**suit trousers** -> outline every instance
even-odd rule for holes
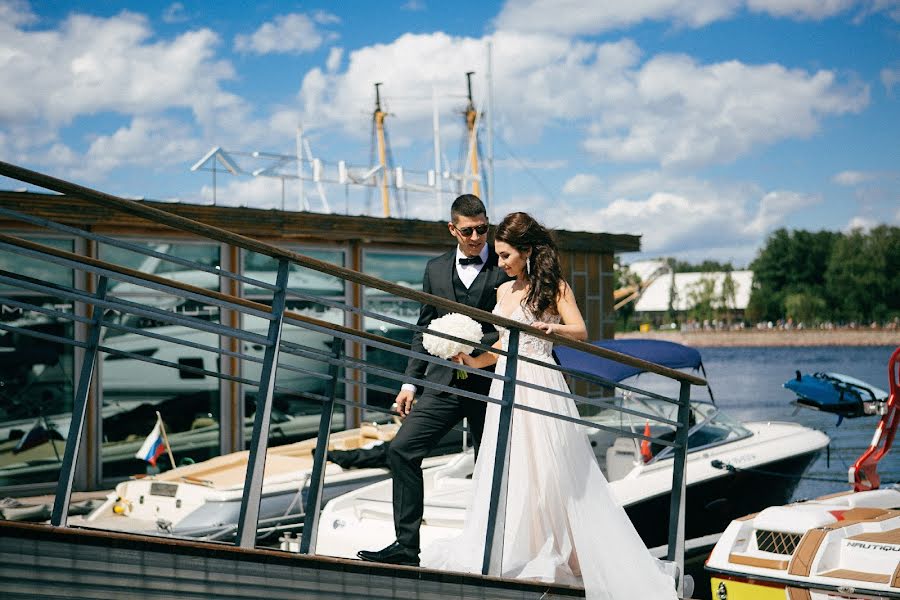
[[[393,476],[393,513],[397,540],[401,545],[418,550],[420,543],[419,531],[424,509],[424,489],[421,465],[423,460],[442,438],[465,417],[468,421],[476,453],[480,442],[484,424],[486,406],[484,402],[449,393],[426,390],[420,397],[389,445],[387,459]],[[480,381],[466,388],[486,395],[489,382],[486,378],[478,377]]]

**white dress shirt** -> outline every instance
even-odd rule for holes
[[[480,252],[480,256],[482,260],[482,264],[471,264],[463,265],[459,263],[459,259],[467,257],[457,245],[456,252],[455,264],[459,278],[468,290],[486,263],[488,256],[488,247],[486,243]]]

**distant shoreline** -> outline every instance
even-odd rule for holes
[[[616,333],[616,339],[655,339],[671,341],[695,347],[739,347],[790,346],[900,346],[900,330],[877,329],[793,330],[752,330],[733,331],[661,331]]]

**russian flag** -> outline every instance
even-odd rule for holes
[[[165,447],[163,441],[161,427],[161,422],[157,420],[156,425],[146,439],[141,447],[135,455],[136,458],[143,460],[156,467],[156,460],[165,452]]]

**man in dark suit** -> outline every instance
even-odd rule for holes
[[[396,564],[419,565],[419,532],[423,511],[423,477],[421,467],[422,460],[449,430],[466,418],[477,452],[484,424],[485,402],[430,388],[424,390],[413,408],[416,386],[406,382],[396,397],[398,412],[406,418],[387,449],[387,459],[393,475],[393,513],[397,541],[379,551],[359,551],[358,556],[364,560]],[[496,288],[509,278],[498,265],[497,256],[487,244],[488,222],[484,205],[475,195],[465,194],[458,197],[452,205],[449,232],[458,240],[456,248],[428,262],[422,284],[425,292],[490,312],[496,303]],[[455,378],[456,369],[415,358],[409,358],[405,376],[486,395],[489,391],[491,379],[472,374],[464,379]],[[445,315],[448,311],[424,304],[420,311],[418,326],[427,327],[433,319]],[[484,335],[481,342],[490,346],[500,337],[492,325],[482,323]],[[415,332],[412,342],[412,349],[423,354],[422,332]]]

